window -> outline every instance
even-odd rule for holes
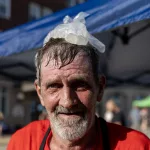
[[[9,19],[11,16],[11,0],[0,0],[0,18],[4,18]]]
[[[68,0],[68,7],[70,7],[74,6],[78,4],[84,3],[86,0]]]
[[[38,19],[49,14],[52,14],[53,12],[50,8],[42,6],[41,5],[37,3],[32,2],[30,3],[29,4],[29,20],[33,20]]]
[[[53,13],[53,12],[50,8],[44,7],[43,6],[42,12],[42,16],[45,16]]]
[[[80,3],[84,3],[86,1],[84,0],[77,0],[79,4]]]
[[[2,111],[5,115],[8,114],[8,106],[7,108],[8,104],[8,91],[6,87],[0,87],[0,111]]]
[[[41,14],[40,5],[36,3],[32,3],[32,1],[29,5],[29,20],[33,20],[37,19],[41,17]]]

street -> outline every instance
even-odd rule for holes
[[[6,150],[8,142],[9,142],[10,136],[0,136],[0,150]]]
[[[6,147],[6,145],[2,145],[2,147],[0,144],[0,150],[6,150],[7,145]]]

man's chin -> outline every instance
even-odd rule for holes
[[[51,125],[55,133],[61,137],[61,138],[72,141],[72,140],[76,140],[81,138],[81,137],[85,135],[85,134],[88,129],[88,121],[84,119],[80,116],[79,118],[79,116],[73,117],[75,116],[67,117],[63,117],[57,116],[54,120],[54,117],[51,121]]]
[[[77,140],[83,137],[85,134],[87,130],[87,125],[83,125],[85,126],[77,124],[73,123],[75,124],[71,126],[67,125],[64,124],[63,127],[55,128],[56,133],[63,139],[71,141]]]

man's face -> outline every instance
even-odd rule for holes
[[[47,59],[45,55],[41,67],[41,87],[36,84],[36,88],[41,101],[42,105],[46,107],[51,125],[52,131],[59,136],[64,139],[71,140],[76,140],[84,136],[91,126],[93,125],[95,117],[95,104],[98,99],[99,94],[99,90],[98,85],[95,81],[92,70],[92,66],[89,60],[89,57],[82,52],[80,52],[71,63],[61,68],[55,65],[55,61],[50,61],[47,66]]]

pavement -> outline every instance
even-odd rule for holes
[[[8,136],[0,136],[0,150],[6,150],[8,143],[10,139],[11,135],[6,135]]]
[[[150,138],[150,128],[148,128],[146,131],[143,131],[144,134],[147,135]],[[141,132],[142,132],[142,131]]]

